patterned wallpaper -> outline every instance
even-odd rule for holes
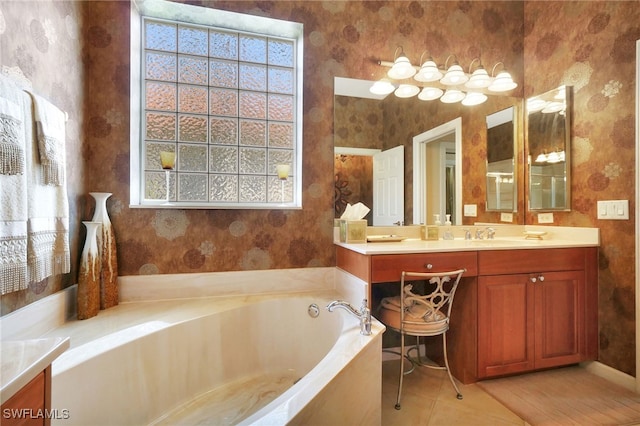
[[[485,64],[503,61],[519,84],[514,96],[539,94],[561,84],[573,84],[575,95],[573,149],[572,212],[555,214],[555,225],[598,226],[603,231],[600,258],[600,359],[607,365],[635,375],[634,271],[634,221],[605,222],[596,220],[596,199],[629,199],[635,215],[634,182],[634,42],[640,38],[640,9],[635,1],[590,2],[486,1],[208,1],[188,0],[193,4],[301,22],[305,25],[304,92],[303,210],[283,211],[215,210],[158,210],[129,208],[129,3],[124,1],[50,1],[0,2],[1,66],[20,70],[33,84],[34,88],[70,113],[67,151],[72,230],[73,270],[71,276],[38,284],[28,290],[2,297],[2,314],[14,310],[74,282],[83,231],[80,221],[91,218],[93,207],[88,191],[114,192],[108,205],[118,242],[121,275],[328,266],[335,265],[332,237],[334,168],[333,143],[333,76],[378,79],[385,73],[373,59],[391,59],[398,44],[415,61],[426,48],[438,59],[454,52],[465,67],[480,53]],[[462,202],[483,205],[484,194],[477,164],[485,159],[482,135],[465,132],[464,179],[475,184],[465,185]],[[482,119],[467,112],[462,122],[471,124]],[[532,223],[533,214],[527,214],[526,223]]]
[[[31,87],[33,91],[68,113],[69,118],[66,124],[67,189],[69,200],[69,213],[71,264],[71,273],[30,284],[28,289],[2,296],[0,311],[3,315],[76,283],[81,245],[79,241],[84,239],[85,231],[80,221],[88,216],[83,213],[89,198],[84,183],[86,163],[83,156],[85,83],[82,50],[83,41],[81,4],[73,2],[46,2],[42,1],[4,2],[0,3],[0,64],[3,74],[12,78],[24,87]]]

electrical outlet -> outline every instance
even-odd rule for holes
[[[507,213],[503,212],[502,214],[501,212],[500,218],[501,222],[509,222],[509,223],[513,222],[513,214],[511,213]]]
[[[542,224],[545,223],[553,223],[554,221],[553,213],[539,213],[538,216],[538,223]]]
[[[477,217],[477,205],[475,204],[465,204],[464,207],[464,216],[469,217]]]

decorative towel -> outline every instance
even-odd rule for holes
[[[47,185],[64,185],[65,165],[65,134],[66,118],[65,113],[45,99],[29,91],[33,101],[34,115],[38,145],[39,157],[43,170],[43,183]]]
[[[27,144],[28,226],[27,256],[28,262],[28,282],[39,282],[50,276],[70,272],[69,221],[69,210],[65,174],[66,155],[65,150],[65,114],[55,106],[39,96],[30,93],[33,103],[29,102],[30,111],[33,110],[33,122],[26,126],[30,143]],[[37,136],[39,123],[44,134],[50,136],[41,142]],[[38,167],[40,163],[44,166],[44,161],[48,162],[46,167]]]
[[[23,174],[25,170],[24,135],[24,118],[22,115],[22,110],[18,104],[6,98],[11,95],[4,92],[3,88],[3,92],[0,96],[0,174],[11,175],[18,175]]]
[[[26,143],[27,139],[26,124],[31,122],[30,108],[31,100],[24,92],[7,77],[0,75],[0,295],[25,289],[28,285],[27,270],[27,221],[28,217],[27,198],[27,178],[25,162]]]

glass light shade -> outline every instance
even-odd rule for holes
[[[386,80],[379,80],[374,83],[369,90],[372,93],[378,95],[387,95],[393,92],[397,88],[393,84]]]
[[[546,114],[547,113],[553,113],[563,111],[566,105],[562,102],[553,101],[551,102],[550,102],[543,108],[541,112]]]
[[[538,163],[542,163],[547,162],[548,159],[546,153],[540,153],[536,158],[535,162]]]
[[[463,99],[465,98],[465,94],[462,92],[458,90],[452,89],[447,89],[443,96],[439,99],[444,103],[454,103],[459,102]]]
[[[484,67],[480,66],[479,68],[474,71],[469,79],[465,84],[466,87],[471,88],[484,88],[488,87],[491,83],[491,78],[488,74]]]
[[[478,92],[469,92],[462,101],[461,103],[466,106],[471,106],[478,105],[483,103],[487,100],[487,96],[485,94]]]
[[[535,112],[540,111],[545,107],[547,102],[545,100],[541,99],[531,99],[527,101],[527,109],[528,113],[531,113]]]
[[[496,77],[492,83],[488,86],[488,90],[496,92],[500,92],[507,91],[511,90],[517,87],[517,83],[513,81],[510,75],[507,71],[501,71]]]
[[[437,99],[441,97],[443,93],[444,93],[442,89],[437,88],[433,87],[424,87],[418,96],[419,99],[424,101],[428,101]]]
[[[443,74],[441,72],[438,68],[436,63],[432,60],[427,60],[422,66],[419,71],[414,77],[415,80],[422,82],[429,82],[436,81],[442,78]]]
[[[552,152],[547,155],[547,162],[550,163],[557,163],[561,161],[560,156],[558,152]]]
[[[403,98],[407,98],[412,97],[418,94],[420,90],[419,87],[413,85],[407,84],[401,84],[394,92],[397,97]]]
[[[404,79],[412,77],[416,74],[416,70],[405,55],[401,54],[394,62],[394,64],[387,74],[390,78],[397,79]]]
[[[443,85],[458,85],[463,84],[467,82],[469,78],[467,76],[464,72],[460,65],[454,64],[448,69],[444,76],[440,81]]]

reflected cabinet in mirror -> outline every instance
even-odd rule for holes
[[[508,108],[486,116],[487,130],[486,207],[487,211],[497,211],[512,212],[517,211],[517,182],[515,164],[517,150],[516,119],[516,107]]]
[[[571,101],[572,97],[571,88],[567,86],[562,86],[543,94],[528,99],[526,105],[527,111],[528,177],[529,186],[528,203],[530,210],[570,210],[570,155]]]

